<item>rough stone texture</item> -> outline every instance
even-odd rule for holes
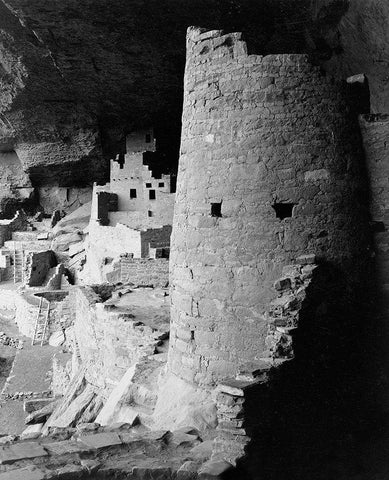
[[[0,179],[1,190],[0,197],[0,210],[3,212],[8,212],[14,204],[23,203],[27,200],[29,200],[33,193],[33,189],[28,175],[23,171],[21,162],[17,155],[14,151],[7,151],[5,152],[0,152],[0,162],[1,166]]]
[[[40,252],[31,252],[26,255],[26,271],[25,281],[26,285],[31,287],[38,286],[42,286],[45,280],[50,269],[54,267],[57,263],[54,252],[50,250],[46,251]]]
[[[321,45],[321,59],[327,71],[342,78],[361,73],[365,73],[369,80],[371,95],[371,106],[374,113],[389,112],[388,60],[389,48],[389,36],[387,25],[389,14],[389,4],[384,0],[354,0],[342,2],[331,0],[317,0],[311,3],[311,12],[313,23],[307,38],[310,47],[319,50]]]
[[[21,231],[26,230],[27,226],[27,219],[23,211],[18,211],[12,219],[8,220],[0,220],[0,246],[4,245],[4,243],[12,238],[12,233],[16,231]]]
[[[60,187],[56,186],[54,187],[42,187],[38,188],[38,200],[40,205],[46,214],[50,214],[56,210],[60,210],[69,213],[90,202],[92,197],[92,187],[79,188],[71,186],[69,187]]]
[[[116,283],[120,282],[124,283],[131,283],[137,286],[143,286],[166,287],[169,282],[169,263],[167,259],[135,259],[125,255],[122,255],[119,260],[113,264],[113,270],[106,273],[106,280],[111,283]]]
[[[356,280],[366,251],[367,208],[360,200],[364,187],[362,182],[358,127],[347,106],[344,86],[320,74],[304,55],[285,55],[263,56],[249,55],[239,33],[224,35],[218,31],[206,32],[192,27],[188,32],[182,139],[171,256],[172,308],[172,325],[168,367],[171,372],[190,382],[210,384],[221,378],[235,375],[243,363],[262,356],[267,327],[265,308],[272,296],[272,285],[281,272],[281,267],[305,252],[314,252],[321,260],[334,261]]]
[[[73,289],[71,302],[75,302],[75,312],[74,325],[77,344],[82,361],[87,370],[87,377],[89,382],[98,388],[102,389],[118,383],[128,368],[144,357],[146,358],[156,352],[157,345],[168,336],[169,325],[168,302],[161,291],[145,290],[141,289],[125,294],[112,303],[108,299],[107,303],[101,303],[101,298],[88,287]]]
[[[360,122],[366,159],[367,174],[369,179],[370,193],[371,230],[374,237],[375,257],[375,261],[378,277],[378,285],[382,298],[380,300],[389,305],[389,266],[387,256],[389,245],[389,183],[387,174],[388,170],[389,138],[389,115],[378,114],[376,115],[364,115],[360,117]]]

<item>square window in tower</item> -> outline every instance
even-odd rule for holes
[[[152,211],[148,211],[148,217],[152,217],[153,216],[153,212]]]
[[[164,182],[159,182],[158,185],[158,187],[164,187]]]
[[[211,203],[211,216],[214,217],[222,217],[221,208],[222,203]]]
[[[155,200],[156,198],[156,194],[155,190],[149,190],[149,199],[151,200]]]
[[[137,198],[137,193],[136,189],[130,189],[130,198],[132,199]]]
[[[281,203],[276,203],[272,205],[272,207],[275,211],[276,215],[276,217],[282,220],[293,216],[293,209],[295,205],[296,204],[292,203],[280,202]]]
[[[146,188],[151,188],[152,186],[152,184],[150,183],[146,183]]]

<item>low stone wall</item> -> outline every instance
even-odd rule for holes
[[[115,263],[113,271],[106,274],[106,280],[111,283],[116,283],[120,282],[125,283],[132,283],[136,285],[148,285],[166,287],[169,281],[169,263],[168,259],[135,259],[128,256],[121,256],[119,262]]]
[[[48,251],[36,252],[29,252],[26,257],[26,284],[29,286],[42,286],[50,269],[55,266],[57,262],[53,251],[49,250]]]
[[[10,240],[12,236],[12,232],[17,231],[22,231],[26,230],[27,224],[27,219],[25,213],[22,211],[18,211],[12,219],[8,220],[0,220],[0,246],[3,246],[6,241]]]
[[[145,357],[154,353],[161,338],[166,338],[166,331],[161,324],[161,331],[141,323],[129,313],[123,312],[117,312],[108,305],[101,303],[101,298],[89,287],[80,287],[73,290],[69,301],[74,304],[75,317],[74,326],[75,335],[80,356],[83,364],[86,368],[86,377],[89,383],[101,389],[110,388],[117,384],[129,367],[135,364],[141,357]]]

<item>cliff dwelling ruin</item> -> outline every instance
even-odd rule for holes
[[[388,296],[389,128],[389,41],[383,25],[389,18],[389,9],[383,1],[329,0],[206,2],[196,0],[186,9],[178,1],[164,6],[156,2],[85,2],[84,7],[69,0],[48,6],[44,1],[7,0],[0,7],[0,480],[109,479],[166,480],[371,480],[387,479],[389,432]]]

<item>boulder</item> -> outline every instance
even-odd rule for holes
[[[75,243],[79,243],[82,239],[82,234],[77,231],[78,232],[70,233],[64,233],[57,236],[55,238],[52,242],[51,247],[52,250],[59,252],[64,252],[68,250],[70,245]]]
[[[62,345],[65,341],[65,337],[63,332],[62,330],[60,331],[55,332],[50,336],[49,341],[49,345],[51,346],[58,347]]]

